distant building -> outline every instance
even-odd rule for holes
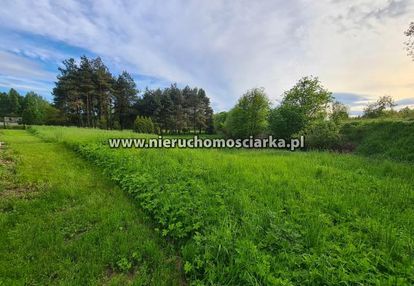
[[[3,125],[4,127],[9,126],[16,126],[21,124],[22,122],[22,117],[10,116],[5,116],[1,118],[3,123]]]

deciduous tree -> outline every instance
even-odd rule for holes
[[[270,102],[263,89],[261,88],[255,88],[245,93],[239,100],[235,107],[229,112],[225,123],[225,127],[228,134],[233,137],[246,138],[250,136],[256,136],[265,132],[268,126],[268,116],[270,108]]]

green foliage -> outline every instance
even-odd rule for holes
[[[373,156],[377,156],[397,160],[414,162],[414,121],[409,121],[377,120],[370,120],[364,119],[362,120],[356,120],[343,124],[340,132],[343,138],[343,145],[353,145],[353,149],[359,154]]]
[[[269,118],[269,128],[272,134],[278,138],[282,138],[287,139],[291,138],[295,134],[296,134],[300,131],[306,126],[307,122],[304,114],[302,113],[300,108],[296,106],[286,105],[282,105],[278,107],[271,110]]]
[[[330,120],[331,120],[337,124],[338,124],[349,118],[349,116],[348,107],[345,105],[337,101],[336,101],[332,103],[332,109],[330,115],[329,113]]]
[[[136,117],[134,124],[134,131],[138,133],[144,133],[151,134],[155,132],[155,127],[150,117],[138,116]]]
[[[97,127],[101,129],[108,129],[109,127],[107,120],[104,118],[100,118],[102,119],[99,119]]]
[[[194,133],[204,131],[211,134],[214,130],[212,117],[213,112],[210,106],[210,101],[203,89],[193,88],[187,86],[183,89],[179,89],[175,83],[169,87],[163,90],[159,89],[153,90],[146,89],[142,97],[137,102],[136,108],[139,115],[151,117],[161,131],[171,133],[193,132]]]
[[[6,93],[0,92],[0,117],[2,117],[8,115],[9,111],[9,103],[8,94]]]
[[[131,109],[137,98],[137,92],[134,80],[128,73],[124,71],[116,78],[112,76],[108,69],[100,58],[90,59],[83,55],[80,60],[79,64],[72,58],[63,61],[63,67],[59,68],[58,80],[53,91],[55,107],[59,109],[66,124],[76,125],[86,127],[100,127],[105,129],[114,125],[114,121],[117,120],[121,128],[132,128],[135,116]]]
[[[150,117],[162,132],[179,133],[193,131],[213,133],[213,111],[210,105],[210,100],[203,89],[186,87],[180,90],[175,83],[163,90],[159,89],[153,90],[146,89],[140,99],[137,95],[138,91],[134,80],[128,72],[124,71],[115,78],[100,58],[92,59],[82,55],[79,65],[73,58],[63,61],[63,67],[59,68],[58,80],[53,91],[55,107],[59,109],[67,124],[85,127],[99,127],[103,129],[132,129],[137,115]]]
[[[140,205],[155,222],[160,233],[177,246],[183,259],[184,270],[192,285],[376,285],[410,285],[414,283],[414,265],[412,243],[414,235],[414,213],[411,207],[414,196],[414,171],[412,165],[323,152],[290,153],[265,151],[232,151],[167,149],[163,150],[112,150],[104,143],[105,139],[119,136],[118,132],[103,132],[70,128],[34,127],[39,136],[51,141],[59,134],[60,140],[99,167]],[[124,136],[133,137],[139,135],[123,132]],[[130,256],[122,256],[116,261],[124,257],[131,263]]]
[[[404,119],[414,120],[414,109],[410,109],[409,107],[405,107],[400,110],[399,111],[397,114],[398,115],[397,117]]]
[[[115,120],[113,123],[113,124],[112,128],[116,130],[121,130],[121,126],[118,120]]]
[[[240,107],[236,106],[234,108],[229,111],[224,125],[225,127],[226,132],[225,132],[227,136],[232,137],[239,137],[237,138],[249,137],[248,132],[246,124],[246,116],[247,118],[246,112],[241,109]]]
[[[315,121],[299,134],[305,136],[305,144],[306,148],[310,149],[329,150],[339,150],[342,143],[339,126],[333,121],[327,121],[321,120],[319,121]]]
[[[33,92],[29,92],[24,96],[22,96],[12,89],[7,93],[0,93],[0,116],[15,116],[22,117],[22,123],[27,124],[36,124],[41,125],[45,124],[52,125],[50,124],[61,125],[65,121],[61,113],[47,101],[40,96]]]
[[[64,125],[66,121],[64,116],[61,112],[61,111],[49,104],[48,104],[44,106],[43,114],[44,124],[49,125]]]
[[[23,99],[23,98],[17,91],[12,88],[13,89],[10,89],[8,93],[0,93],[0,117],[7,116],[20,116],[22,111]]]
[[[328,105],[333,101],[332,93],[323,87],[317,77],[304,77],[291,89],[283,94],[284,96],[281,105],[285,105],[292,106],[298,108],[305,118],[307,122],[311,122],[313,120],[317,120],[322,119],[326,117]]]
[[[23,103],[24,109],[23,107],[22,118],[24,124],[33,125],[31,124],[41,125],[46,123],[46,116],[51,114],[52,110],[49,103],[39,96],[33,92],[29,92],[25,97]]]
[[[214,128],[215,132],[219,134],[224,135],[226,134],[225,126],[225,122],[227,118],[228,114],[228,112],[219,112],[221,113],[214,114],[213,118],[214,122]]]
[[[303,131],[315,122],[326,119],[327,113],[327,109],[333,98],[331,93],[322,86],[318,78],[314,77],[304,77],[291,89],[283,94],[284,96],[280,106],[272,110],[269,119],[269,123],[272,134],[280,138],[289,138],[301,131]]]
[[[226,132],[230,137],[245,138],[252,136],[257,136],[262,134],[267,130],[268,124],[268,118],[270,107],[270,102],[263,89],[255,88],[245,93],[239,100],[236,106],[228,113],[225,123]]]
[[[20,94],[15,90],[12,87],[9,92],[8,94],[9,98],[9,106],[10,114],[14,115],[18,115],[20,113],[22,105],[21,102],[22,101],[21,98]]]
[[[385,117],[387,109],[388,109],[392,110],[396,105],[392,97],[388,96],[383,96],[378,99],[375,103],[369,104],[365,107],[363,117],[370,118],[374,118]]]
[[[122,272],[127,272],[131,270],[132,266],[132,263],[126,258],[124,257],[118,261],[117,264],[118,269]]]
[[[131,75],[125,71],[118,76],[114,85],[114,114],[115,118],[119,121],[121,129],[130,128],[132,127],[131,117],[133,116],[132,106],[134,105],[137,99],[137,92],[136,85]]]

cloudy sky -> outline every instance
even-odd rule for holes
[[[391,95],[403,106],[414,106],[414,62],[408,57],[403,44],[405,40],[404,32],[414,18],[414,0],[257,0],[161,1],[123,1],[105,0],[101,1],[3,0],[0,15],[0,91],[13,87],[22,92],[32,90],[51,100],[51,92],[60,62],[66,58],[84,55],[102,57],[114,74],[126,69],[133,75],[139,88],[152,87],[164,87],[173,82],[183,85],[203,87],[211,98],[215,111],[228,110],[243,92],[252,87],[263,87],[276,105],[282,93],[294,85],[299,78],[308,75],[318,76],[326,88],[332,91],[339,100],[351,106],[352,113],[356,114],[362,110],[363,105],[382,95]]]

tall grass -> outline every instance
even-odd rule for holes
[[[176,149],[160,150],[114,150],[102,143],[107,137],[119,137],[117,133],[69,128],[34,127],[34,132],[44,139],[62,141],[98,166],[139,204],[156,222],[160,233],[176,245],[185,261],[184,269],[192,284],[226,285],[412,285],[414,281],[414,208],[414,167],[408,164],[321,152],[297,153],[262,151],[181,150]]]
[[[405,161],[414,162],[414,121],[388,120],[353,120],[343,125],[341,129],[341,133],[344,137],[344,141],[355,145],[357,154],[387,158],[400,161]]]

